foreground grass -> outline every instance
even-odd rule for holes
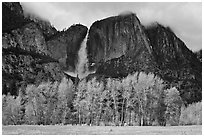
[[[101,135],[99,134],[106,135],[114,134],[123,135],[160,135],[158,134],[167,135],[183,135],[187,134],[196,135],[201,135],[202,133],[202,127],[201,125],[197,126],[169,126],[165,127],[151,126],[146,126],[140,127],[136,126],[127,127],[129,126],[123,127],[103,126],[76,126],[66,125],[62,126],[58,125],[55,126],[51,125],[46,126],[26,125],[20,125],[16,126],[2,126],[2,134],[5,135],[17,135],[21,134],[25,135],[32,134],[38,134],[54,135],[52,134],[65,135]]]

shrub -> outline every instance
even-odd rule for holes
[[[196,102],[198,103],[194,103],[187,106],[188,107],[182,106],[181,111],[180,121],[180,125],[202,125],[202,102]]]

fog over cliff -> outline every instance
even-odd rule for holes
[[[65,29],[60,31],[55,29],[56,25],[52,21],[49,24],[49,19],[44,18],[44,21],[40,19],[44,17],[34,17],[38,15],[29,15],[27,12],[24,18],[23,9],[19,3],[2,3],[2,53],[2,66],[3,80],[2,84],[3,90],[3,94],[10,93],[14,95],[18,94],[18,91],[22,89],[27,85],[32,84],[38,84],[47,81],[59,81],[65,77],[72,80],[76,86],[81,79],[102,78],[113,78],[120,79],[136,72],[140,73],[153,74],[164,80],[169,87],[173,86],[178,89],[183,100],[189,103],[200,101],[202,96],[202,57],[200,57],[202,51],[196,54],[189,49],[189,45],[175,32],[174,24],[167,25],[158,18],[157,22],[153,22],[147,25],[142,20],[138,12],[125,10],[114,15],[108,15],[99,19],[94,20],[90,26],[82,24],[76,23],[68,17],[66,18],[62,16],[59,20],[55,19],[55,21],[62,21],[61,18],[72,22],[72,26],[66,25]],[[85,22],[92,19],[93,16],[87,17],[88,13],[82,13],[83,9],[77,11],[86,18]],[[47,10],[45,5],[45,9],[42,15],[49,11],[53,12],[50,17],[54,15],[57,17],[59,13],[51,9]],[[97,5],[94,3],[88,3],[93,9],[92,14]],[[187,22],[189,29],[195,29],[193,23],[190,25]],[[101,6],[105,8],[106,4],[101,2]],[[179,20],[174,20],[175,23],[180,24]],[[117,3],[115,8],[112,4],[112,8],[117,9]],[[197,18],[189,18],[193,21]],[[80,9],[80,2],[79,4],[77,9]],[[188,34],[194,35],[194,30],[193,32]],[[103,11],[103,13],[108,13],[108,11]],[[59,10],[63,9],[63,5]],[[169,16],[173,14],[169,12]],[[73,13],[71,17],[75,17]],[[64,5],[66,8],[67,3]],[[176,8],[182,7],[182,5]],[[168,19],[169,17],[164,17]],[[185,31],[187,31],[181,27]]]
[[[89,27],[90,27],[93,21],[111,16],[120,14],[129,11],[136,13],[140,20],[143,25],[149,25],[149,23],[157,21],[158,22],[165,26],[171,26],[171,28],[176,34],[179,37],[185,42],[188,48],[194,51],[201,49],[202,45],[202,3],[188,3],[184,2],[180,3],[179,2],[173,3],[166,2],[162,3],[158,3],[144,2],[146,3],[138,2],[131,3],[129,2],[117,3],[111,2],[106,3],[104,2],[95,2],[97,3],[90,2],[68,3],[70,2],[64,3],[65,2],[57,3],[30,3],[22,2],[23,10],[28,14],[33,14],[50,21],[57,29],[61,30],[67,28],[73,24],[80,23]]]

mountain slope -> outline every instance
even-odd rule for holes
[[[187,48],[185,44],[176,36],[170,28],[164,27],[160,24],[156,23],[151,26],[144,28],[135,14],[129,14],[124,16],[117,16],[104,19],[93,23],[90,29],[87,43],[87,47],[89,63],[89,68],[96,71],[95,75],[103,75],[111,77],[125,77],[129,74],[137,71],[140,72],[153,73],[159,76],[167,82],[169,86],[176,86],[180,91],[181,96],[185,102],[190,103],[200,101],[202,92],[201,88],[202,86],[202,69],[201,62],[197,58],[195,54]]]
[[[48,41],[47,42],[48,51],[51,53],[52,57],[58,60],[59,60],[60,65],[64,71],[69,71],[74,72],[75,69],[78,62],[78,52],[80,48],[81,44],[87,33],[88,28],[85,26],[78,24],[77,25],[73,25],[68,29],[50,37]]]
[[[73,26],[67,30],[61,31],[57,31],[49,22],[45,21],[35,18],[24,17],[23,11],[20,3],[14,3],[2,3],[2,25],[3,29],[2,38],[2,74],[3,78],[2,82],[3,94],[7,94],[9,91],[13,96],[19,93],[17,92],[24,91],[27,84],[39,84],[44,81],[60,81],[64,75],[64,71],[66,71],[69,66],[75,67],[77,63],[78,56],[71,56],[73,55],[77,55],[81,43],[86,35],[87,30],[86,26],[78,25]],[[62,58],[65,58],[65,62],[63,62]]]
[[[195,54],[186,47],[185,43],[178,38],[169,27],[164,27],[161,25],[157,23],[156,23],[152,25],[148,27],[147,27],[145,31],[149,39],[152,46],[152,50],[154,55],[154,57],[160,69],[161,70],[162,70],[160,74],[163,79],[168,81],[169,82],[173,85],[177,85],[180,91],[182,98],[188,102],[194,102],[202,99],[202,63],[197,58]]]
[[[185,43],[176,36],[171,29],[156,23],[147,27],[142,25],[136,15],[132,13],[111,17],[94,22],[89,29],[85,26],[79,24],[71,26],[68,30],[58,31],[48,22],[37,18],[24,17],[23,11],[20,3],[2,3],[2,4],[2,56],[3,94],[11,93],[12,94],[17,94],[19,90],[23,91],[27,84],[38,84],[44,81],[57,81],[61,80],[65,72],[75,72],[78,66],[79,60],[79,53],[83,41],[83,47],[86,46],[89,71],[96,72],[89,76],[109,77],[120,78],[125,77],[129,74],[137,72],[153,73],[159,76],[170,86],[176,86],[179,90],[181,96],[186,103],[190,103],[202,100],[202,70],[201,55],[197,58],[196,54],[191,51],[186,47]],[[87,45],[85,45],[87,32],[88,31]],[[74,82],[78,78],[71,77]]]
[[[124,16],[118,16],[112,17],[99,21],[94,22],[91,27],[89,31],[88,39],[87,44],[87,50],[89,62],[90,69],[96,69],[96,73],[100,74],[109,75],[112,77],[122,77],[126,76],[130,73],[137,71],[151,72],[149,70],[155,71],[157,69],[152,57],[151,49],[148,38],[147,38],[138,18],[132,13]]]

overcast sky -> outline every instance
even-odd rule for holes
[[[188,48],[194,51],[198,50],[202,48],[202,4],[200,3],[149,3],[136,2],[128,3],[121,2],[115,3],[106,2],[100,3],[99,2],[95,3],[72,3],[68,2],[66,3],[62,2],[58,3],[31,3],[21,2],[22,5],[25,12],[30,14],[34,14],[43,18],[50,21],[52,25],[54,25],[58,30],[62,30],[63,28],[67,28],[74,24],[80,23],[88,27],[90,27],[93,22],[104,18],[117,15],[126,11],[131,11],[135,13],[140,20],[143,25],[147,25],[151,23],[156,21],[165,26],[169,26],[176,34],[180,38],[185,42]]]

